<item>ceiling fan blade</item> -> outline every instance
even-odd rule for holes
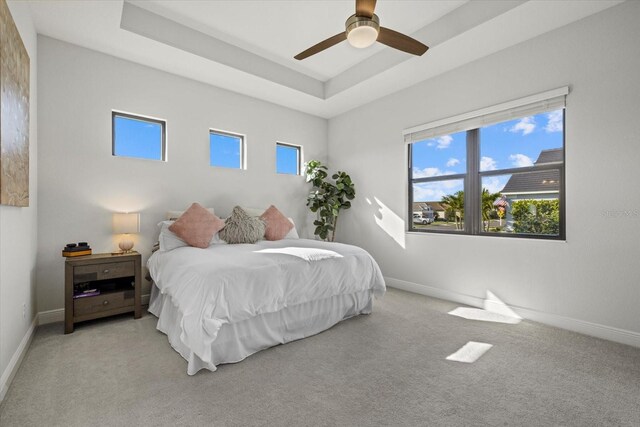
[[[376,0],[356,0],[356,16],[360,16],[365,17],[372,18],[375,8],[376,4]]]
[[[304,59],[318,53],[343,41],[346,40],[346,32],[342,32],[331,37],[309,48],[295,56],[294,57],[295,59],[300,60]]]
[[[377,41],[391,47],[414,55],[421,56],[428,50],[428,47],[422,43],[406,35],[384,27],[380,27],[379,33]]]

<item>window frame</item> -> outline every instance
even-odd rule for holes
[[[278,141],[276,141],[276,174],[286,175],[301,176],[302,174],[302,164],[303,160],[302,158],[303,154],[302,147],[303,146],[294,144]],[[278,146],[281,146],[291,148],[295,148],[297,153],[297,163],[296,167],[297,171],[295,174],[284,173],[282,172],[278,172],[277,165],[278,158],[277,157],[277,150]]]
[[[512,168],[484,171],[480,171],[481,147],[480,133],[482,126],[466,130],[466,173],[460,174],[418,178],[413,178],[413,170],[412,145],[418,141],[407,143],[408,173],[408,227],[407,232],[416,233],[433,233],[453,235],[465,235],[532,239],[545,240],[566,240],[566,207],[565,184],[566,152],[566,107],[562,107],[563,116],[562,145],[563,162],[548,163],[523,167]],[[550,235],[519,233],[507,233],[484,231],[482,225],[482,178],[492,176],[509,175],[518,173],[537,172],[547,170],[558,170],[560,177],[558,196],[559,204],[559,235]],[[416,228],[413,222],[413,200],[414,184],[430,182],[438,182],[463,179],[465,217],[463,230],[452,230],[421,228]],[[541,114],[546,111],[541,111],[535,114]],[[513,117],[511,120],[521,117]]]
[[[144,160],[167,162],[167,124],[166,120],[135,114],[122,112],[117,110],[112,110],[112,156],[115,157],[128,158]],[[153,159],[141,157],[129,156],[125,156],[116,154],[116,117],[121,117],[133,120],[161,125],[161,159]]]
[[[210,128],[209,131],[209,166],[215,168],[234,170],[247,170],[246,159],[246,135],[233,132]],[[232,167],[213,165],[211,163],[211,135],[214,134],[241,139],[240,140],[240,163],[239,167]]]

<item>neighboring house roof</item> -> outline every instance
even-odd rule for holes
[[[437,211],[445,211],[446,207],[442,204],[439,202],[414,202],[413,205],[413,211],[421,211],[424,205],[428,205],[434,212]]]
[[[559,192],[560,184],[560,173],[556,170],[543,171],[517,174],[512,175],[500,193],[505,194],[548,193],[555,193]],[[556,162],[561,162],[563,159],[563,153],[561,149],[555,149],[543,150],[534,164],[540,164]]]
[[[563,162],[563,155],[562,148],[558,148],[556,149],[549,149],[541,151],[539,156],[535,163],[535,164],[539,164],[557,162]]]
[[[426,202],[432,209],[434,211],[444,211],[446,210],[446,206],[439,202]]]

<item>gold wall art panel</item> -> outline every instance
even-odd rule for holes
[[[23,207],[29,206],[29,103],[30,81],[30,60],[19,33],[7,5],[6,0],[0,0],[0,204]]]

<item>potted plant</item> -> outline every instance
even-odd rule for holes
[[[328,178],[328,168],[319,161],[314,160],[305,163],[306,182],[310,182],[313,186],[307,198],[307,205],[311,211],[317,214],[317,218],[314,222],[315,228],[314,234],[324,240],[334,242],[338,217],[341,210],[351,208],[351,201],[355,196],[355,187],[349,175],[345,172],[339,171],[331,176],[332,182]]]

